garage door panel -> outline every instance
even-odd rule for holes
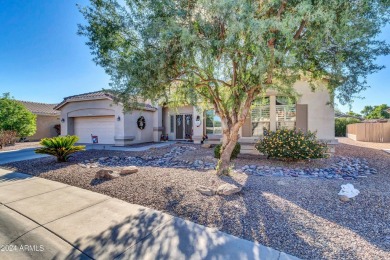
[[[91,143],[91,134],[98,136],[99,142],[101,144],[114,144],[115,126],[115,120],[114,116],[105,116],[103,117],[78,117],[74,119],[74,129],[75,135],[79,136],[80,140],[78,141],[81,143]]]

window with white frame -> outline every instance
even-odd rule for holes
[[[252,103],[251,112],[252,137],[253,136],[262,136],[265,128],[269,130],[270,126],[270,114],[269,97],[265,97],[256,100]]]
[[[276,99],[276,115],[277,129],[285,128],[290,129],[294,129],[296,125],[296,109],[295,102],[291,99],[287,97],[281,96],[277,96]]]
[[[222,134],[222,129],[221,120],[219,116],[215,114],[215,111],[213,110],[208,110],[205,112],[206,118],[206,134]]]

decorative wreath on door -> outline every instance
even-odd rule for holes
[[[141,117],[139,117],[137,121],[137,125],[140,130],[143,130],[144,129],[146,125],[145,119],[142,115]]]

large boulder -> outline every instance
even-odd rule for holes
[[[217,189],[217,194],[219,195],[223,195],[228,196],[239,192],[243,189],[240,187],[238,187],[235,185],[227,183],[220,185]]]
[[[216,191],[214,189],[204,186],[198,186],[196,189],[198,192],[202,194],[207,196],[211,196],[215,195]]]
[[[96,171],[95,178],[98,179],[102,179],[109,180],[114,179],[119,177],[119,175],[113,171],[112,170],[102,169],[97,172]]]
[[[129,166],[124,168],[120,171],[120,175],[125,175],[132,174],[138,172],[138,168],[135,166]]]

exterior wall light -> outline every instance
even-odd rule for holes
[[[65,121],[64,117],[63,119],[62,117],[61,122],[64,123]]]
[[[121,117],[119,115],[117,118],[117,121],[120,121],[121,119]]]
[[[196,117],[195,124],[198,128],[201,124],[200,116],[199,115]]]

